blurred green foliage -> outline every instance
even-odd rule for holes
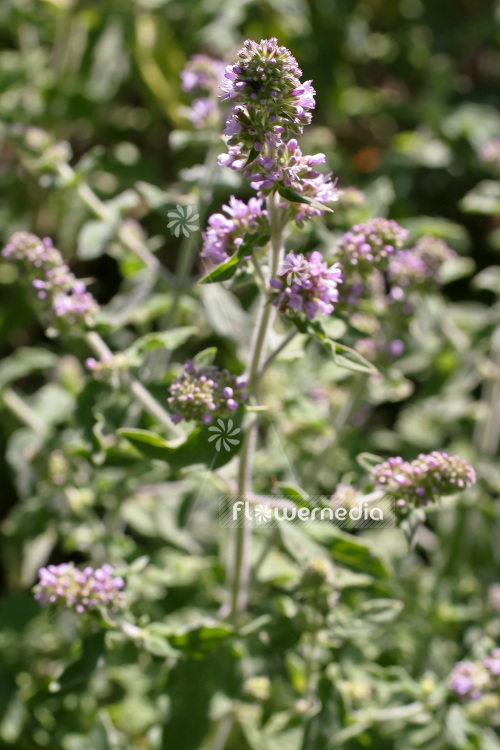
[[[303,150],[323,150],[341,186],[361,189],[365,198],[343,204],[324,225],[291,237],[296,247],[319,241],[327,250],[350,224],[375,215],[391,215],[417,236],[428,233],[443,237],[460,256],[448,269],[443,293],[423,297],[405,336],[406,354],[371,380],[338,368],[313,344],[304,359],[302,339],[288,349],[266,377],[265,451],[259,454],[255,480],[264,493],[271,482],[306,483],[309,494],[332,494],[338,483],[367,482],[355,456],[362,452],[413,457],[419,452],[446,447],[474,463],[480,482],[466,496],[429,515],[416,551],[410,553],[397,529],[351,534],[337,530],[281,531],[257,574],[248,621],[240,632],[214,619],[222,600],[227,537],[217,523],[218,495],[229,490],[226,477],[210,480],[204,468],[149,462],[117,430],[152,428],[152,419],[139,413],[128,394],[92,379],[81,364],[89,353],[81,340],[49,340],[36,320],[28,294],[8,264],[0,261],[0,479],[2,490],[0,629],[0,745],[4,748],[242,750],[318,750],[338,748],[499,750],[499,702],[463,706],[451,700],[445,682],[455,662],[471,654],[479,659],[500,638],[500,620],[486,602],[487,587],[500,579],[498,434],[499,324],[499,177],[478,159],[479,147],[500,133],[500,3],[489,0],[271,0],[267,2],[207,0],[4,0],[0,5],[0,227],[3,245],[15,229],[53,237],[78,276],[96,279],[93,289],[103,308],[103,327],[115,351],[133,349],[138,375],[164,404],[167,385],[187,357],[206,347],[217,346],[220,363],[239,373],[243,369],[242,342],[249,327],[252,292],[189,286],[202,269],[185,261],[200,246],[199,234],[187,242],[168,233],[164,207],[199,203],[203,219],[231,194],[250,194],[232,173],[213,168],[213,154],[224,146],[205,132],[192,132],[183,111],[190,99],[181,91],[180,72],[191,53],[204,52],[230,60],[244,38],[276,37],[291,49],[317,90],[317,108]],[[100,635],[80,633],[72,616],[42,612],[30,593],[39,565],[68,559],[123,565],[134,625],[115,621]],[[336,562],[340,598],[321,625],[315,647],[316,697],[308,696],[311,621],[299,598],[303,562],[317,555]],[[65,147],[56,155],[75,169],[72,179],[37,161],[25,138],[25,126],[38,126]],[[166,271],[162,278],[145,267],[117,236],[123,226],[143,237]],[[140,337],[176,326],[191,327],[164,349]],[[97,217],[81,194],[81,185],[91,186],[113,220]],[[269,531],[256,533],[255,560],[267,548]],[[196,445],[184,462],[200,457]]]

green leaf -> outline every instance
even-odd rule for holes
[[[459,204],[459,208],[466,213],[472,213],[496,216],[500,216],[500,182],[491,180],[483,180],[470,191],[464,197]]]
[[[58,357],[54,354],[46,349],[33,347],[33,348],[22,347],[18,349],[11,355],[3,360],[0,366],[0,389],[4,387],[11,382],[27,376],[39,370],[43,370],[54,366],[58,362]]]
[[[118,433],[130,441],[139,452],[148,459],[166,463],[174,473],[189,466],[203,464],[212,469],[216,469],[226,464],[240,451],[243,438],[241,431],[241,425],[243,417],[243,410],[224,420],[220,419],[215,421],[211,426],[197,426],[185,441],[179,442],[168,442],[155,433],[144,430],[129,428],[121,428]],[[239,428],[240,430],[233,439],[238,440],[237,444],[224,443],[214,439],[215,431],[209,429],[213,425],[220,430],[219,435],[232,433]]]
[[[372,469],[377,465],[383,462],[384,458],[368,452],[364,452],[357,455],[356,458],[358,464],[368,472],[371,473]]]
[[[302,333],[310,335],[329,351],[335,364],[340,367],[356,372],[373,373],[378,372],[377,368],[353,349],[349,347],[331,339],[326,333],[321,324],[317,321],[312,321],[295,316],[293,321],[299,331]]]
[[[203,623],[187,627],[172,633],[168,637],[170,643],[175,648],[193,653],[206,652],[218,645],[222,641],[234,635],[234,628],[225,622],[208,621]]]
[[[114,237],[118,228],[119,222],[119,217],[110,222],[97,220],[90,220],[84,224],[78,236],[77,247],[77,254],[80,259],[85,260],[89,260],[97,258],[104,254],[109,244]]]
[[[242,243],[234,254],[226,261],[218,266],[203,277],[200,281],[201,284],[226,281],[233,277],[237,270],[240,262],[246,256],[251,255],[255,247],[263,247],[269,242],[270,234],[256,235],[247,233]]]
[[[217,354],[217,347],[209,347],[197,353],[193,360],[194,367],[197,368],[209,367],[209,366],[213,365],[215,358]]]
[[[391,573],[388,565],[381,556],[377,554],[369,543],[361,539],[343,532],[336,528],[333,529],[335,536],[331,543],[331,552],[334,559],[343,564],[351,568],[361,570],[366,573],[381,578],[386,578],[390,577]]]
[[[148,352],[161,348],[166,350],[173,351],[187,341],[196,331],[195,326],[185,326],[162,332],[151,333],[137,339],[132,346],[127,349],[124,353],[130,365],[136,366],[141,365],[144,355]]]
[[[375,599],[364,602],[360,609],[362,618],[377,623],[383,623],[388,622],[394,619],[399,615],[403,608],[403,604],[401,601],[392,599],[380,598],[382,599]]]
[[[378,372],[376,367],[356,351],[349,347],[326,338],[322,343],[331,351],[334,363],[340,367],[357,372],[370,373],[374,373]]]
[[[326,205],[300,194],[294,189],[287,186],[281,185],[278,189],[279,194],[288,201],[299,203],[308,204],[322,211],[333,212],[333,210]]]

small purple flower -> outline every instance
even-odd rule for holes
[[[487,670],[481,662],[463,661],[456,664],[450,676],[448,683],[449,689],[456,693],[460,698],[468,698],[472,700],[478,700],[484,692],[487,692],[491,687],[491,679]]]
[[[73,610],[79,614],[99,608],[116,609],[123,605],[123,596],[124,580],[120,577],[114,577],[112,567],[106,564],[99,568],[86,567],[84,571],[79,570],[71,562],[58,565],[50,565],[39,570],[39,582],[34,588],[35,599],[42,605],[57,605]]]
[[[203,234],[204,243],[201,252],[201,257],[209,259],[213,264],[218,264],[223,262],[233,255],[242,241],[245,233],[253,234],[260,230],[265,224],[267,220],[267,212],[262,207],[262,200],[257,198],[251,198],[247,204],[231,195],[229,204],[222,207],[225,214],[219,213],[214,214],[209,218],[207,230]]]
[[[316,251],[305,257],[301,254],[289,253],[285,258],[277,278],[270,281],[273,292],[271,293],[272,303],[284,313],[290,312],[294,315],[303,312],[309,320],[313,319],[317,312],[327,315],[331,314],[338,299],[338,285],[342,283],[342,275],[337,263],[329,268],[319,252]]]
[[[497,648],[493,650],[491,654],[482,661],[484,665],[491,675],[496,677],[500,675],[500,649]]]

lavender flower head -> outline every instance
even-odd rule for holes
[[[338,285],[342,283],[342,276],[338,263],[330,267],[323,260],[321,253],[315,251],[305,257],[301,254],[289,253],[285,258],[277,278],[271,280],[272,292],[272,304],[282,312],[294,315],[303,312],[309,320],[313,319],[318,311],[322,314],[329,315],[334,311],[334,305],[338,300]]]
[[[124,584],[122,577],[114,577],[112,567],[106,563],[100,568],[94,569],[90,566],[81,571],[71,562],[58,565],[50,565],[39,570],[39,583],[34,587],[35,597],[42,605],[57,605],[73,610],[79,614],[101,607],[116,609],[122,605],[124,596],[122,591]]]
[[[203,54],[195,54],[189,59],[181,73],[182,84],[181,85],[183,91],[188,92],[192,92],[197,90],[212,93],[216,92],[224,74],[225,66],[223,62],[219,60],[211,58]]]
[[[397,288],[406,292],[436,285],[436,276],[441,266],[446,260],[455,257],[456,253],[441,239],[430,236],[424,236],[418,240],[413,248],[406,250],[399,250],[389,259],[388,272],[389,281]],[[396,299],[402,296],[401,293],[391,294]]]
[[[457,493],[475,484],[476,480],[475,471],[465,460],[458,456],[450,456],[446,453],[435,451],[427,455],[421,454],[412,462],[405,461],[400,457],[393,457],[373,468],[371,476],[374,483],[396,497],[396,507],[398,511],[404,514],[412,507],[419,507],[435,501],[441,496]]]
[[[479,158],[486,164],[491,165],[495,170],[500,170],[500,136],[486,143],[479,151]]]
[[[23,274],[30,282],[44,313],[52,323],[93,326],[94,317],[98,310],[98,306],[92,295],[87,290],[84,282],[76,279],[64,262],[60,251],[52,246],[52,241],[48,238],[40,239],[36,235],[25,232],[16,232],[2,251],[3,257],[18,263]]]
[[[201,252],[201,257],[206,258],[214,264],[222,263],[235,253],[242,242],[245,233],[254,234],[267,224],[267,211],[262,208],[262,200],[257,198],[251,198],[247,204],[231,195],[228,206],[224,204],[222,208],[226,215],[219,213],[214,214],[209,218],[207,230],[202,234],[204,242]]]
[[[374,269],[386,270],[390,258],[396,251],[401,250],[409,232],[394,221],[383,218],[376,218],[367,223],[353,226],[351,230],[345,234],[338,244],[337,256],[345,269],[353,267],[360,273],[369,273]]]
[[[490,604],[496,611],[500,613],[500,583],[497,583],[490,586],[488,590],[488,600]]]
[[[276,37],[257,43],[248,39],[238,55],[238,63],[227,66],[221,86],[221,97],[223,101],[230,101],[234,106],[224,132],[228,137],[229,153],[219,156],[219,164],[237,170],[244,170],[244,175],[262,191],[274,189],[277,183],[286,184],[283,168],[287,159],[286,145],[293,137],[302,133],[303,127],[311,122],[310,110],[315,107],[314,92],[311,81],[300,83],[302,73],[295,59],[286,48],[278,45]]]
[[[191,359],[184,366],[185,371],[170,386],[170,395],[168,403],[173,413],[172,421],[177,424],[183,419],[209,425],[215,417],[226,417],[232,412],[237,410],[247,396],[242,392],[243,384],[237,376],[231,374],[226,370],[221,370],[212,365],[197,368]]]
[[[484,692],[488,692],[492,687],[491,674],[481,661],[461,661],[456,664],[450,676],[448,683],[449,689],[457,694],[461,698],[467,698],[471,700],[478,700]]]
[[[181,86],[184,92],[193,92],[201,95],[194,99],[191,106],[185,110],[188,118],[196,129],[215,127],[220,127],[220,112],[217,100],[218,86],[222,79],[225,67],[223,62],[204,55],[199,54],[191,57],[181,73],[182,82]]]
[[[269,125],[271,134],[276,133],[272,126],[278,122],[283,127],[301,134],[304,124],[309,124],[311,117],[309,112],[315,105],[312,81],[301,83],[300,79],[302,72],[293,56],[287,48],[279,45],[275,37],[258,43],[247,39],[238,54],[238,62],[234,65],[227,65],[220,88],[222,101],[229,101],[246,109],[246,116],[242,118],[247,126],[247,117],[258,130],[263,125]],[[238,121],[240,110],[234,115]],[[260,123],[253,115],[260,115]],[[282,130],[276,134],[281,136]]]

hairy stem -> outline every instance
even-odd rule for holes
[[[157,274],[166,282],[171,286],[172,280],[168,272],[151,252],[142,240],[133,232],[125,226],[122,225],[117,228],[117,238],[130,250],[152,271]],[[115,217],[112,213],[93,191],[88,184],[82,181],[76,185],[76,190],[80,198],[95,215],[103,221],[111,223],[115,221]],[[65,162],[62,162],[57,165],[57,171],[62,178],[67,182],[71,183],[75,181],[77,176],[72,167]]]
[[[228,576],[230,592],[230,619],[237,620],[245,610],[248,597],[248,587],[250,576],[250,559],[251,525],[245,517],[241,525],[234,529],[233,547],[228,564]],[[252,341],[247,371],[247,388],[249,397],[253,400],[258,400],[262,370],[262,366],[266,351],[267,336],[277,310],[269,303],[266,290],[261,296],[258,318]],[[257,436],[258,420],[254,419],[246,432],[239,460],[237,488],[237,496],[244,499],[246,495],[251,492],[253,461]],[[283,229],[279,206],[279,195],[275,194],[268,198],[268,209],[271,232],[269,259],[269,280],[277,274],[283,251]]]
[[[173,423],[169,414],[142,384],[128,373],[122,373],[120,379],[122,383],[130,392],[141,405],[143,409],[171,434],[180,437],[182,434]],[[99,358],[112,356],[112,352],[100,336],[94,331],[86,333],[86,340],[92,350]]]

